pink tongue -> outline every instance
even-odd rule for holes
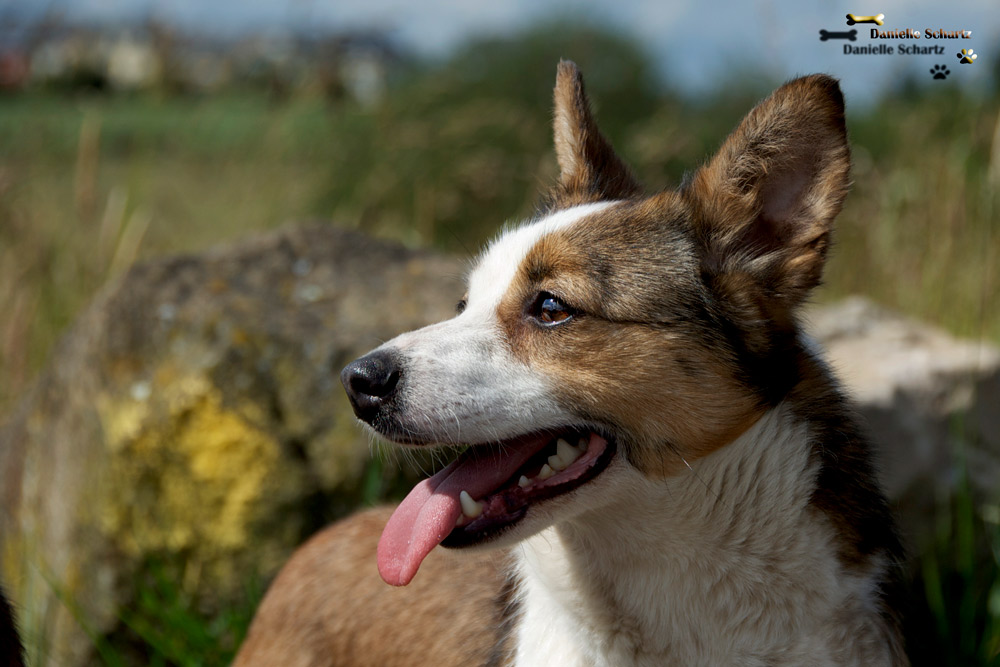
[[[386,583],[398,586],[406,585],[411,581],[424,558],[453,530],[462,512],[459,497],[462,489],[478,500],[501,486],[533,455],[551,440],[551,436],[534,436],[505,445],[502,450],[483,447],[472,448],[451,464],[433,476],[417,484],[397,508],[389,519],[378,544],[377,559],[380,575]]]

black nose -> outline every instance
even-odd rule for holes
[[[401,365],[397,355],[387,351],[376,351],[358,359],[347,365],[341,372],[341,378],[356,415],[370,424],[379,412],[390,400],[399,382],[401,374]]]

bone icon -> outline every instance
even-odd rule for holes
[[[846,15],[847,20],[846,23],[849,26],[854,25],[857,23],[874,23],[880,26],[884,24],[885,15],[881,13],[874,16],[858,16],[851,14]]]
[[[826,41],[829,39],[847,39],[851,41],[856,41],[857,35],[857,30],[853,29],[848,31],[839,32],[833,31],[828,31],[824,29],[820,29],[820,41]]]

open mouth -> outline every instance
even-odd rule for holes
[[[531,434],[491,446],[473,446],[447,467],[415,486],[389,519],[378,546],[378,567],[383,580],[394,585],[406,585],[412,579],[424,558],[438,544],[451,547],[473,545],[493,539],[523,519],[531,506],[573,490],[596,476],[607,467],[615,453],[614,442],[590,430],[573,428],[557,433]]]

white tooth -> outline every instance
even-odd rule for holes
[[[589,444],[589,436],[582,436],[578,444],[578,448],[581,454],[585,453],[587,451]]]
[[[524,488],[530,485],[531,481],[526,476],[522,475],[518,481],[518,487]]]
[[[463,514],[471,519],[474,519],[481,515],[483,508],[483,503],[475,501],[468,493],[467,491],[463,490],[460,494],[460,501],[463,513]]]
[[[562,458],[557,455],[553,455],[548,457],[548,464],[553,470],[558,471],[564,470],[567,466],[567,464]]]
[[[566,468],[575,461],[575,460],[581,456],[581,452],[575,447],[562,439],[557,440],[557,456],[562,460]]]
[[[537,479],[544,480],[552,477],[555,473],[551,467],[546,463],[541,469],[538,475],[537,474]]]

